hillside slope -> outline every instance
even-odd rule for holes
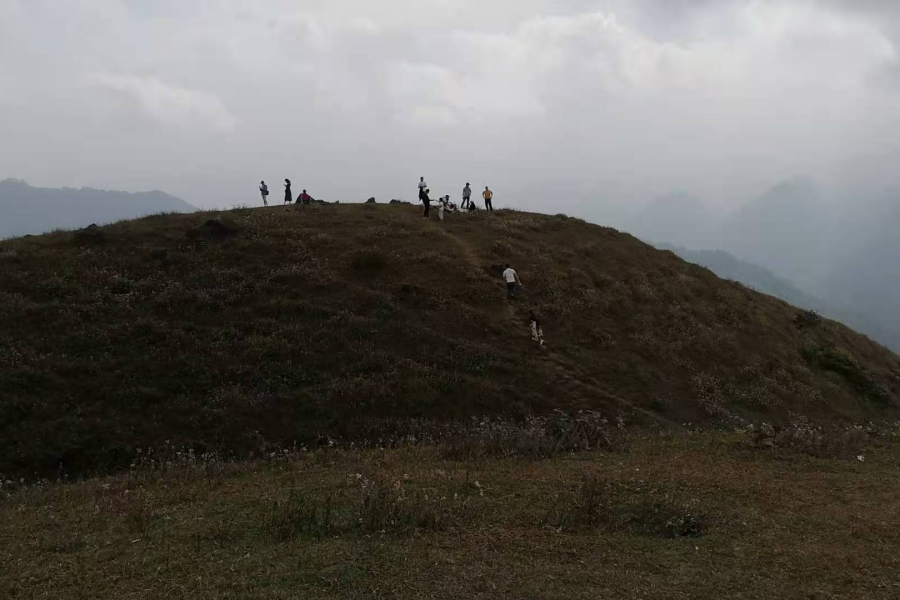
[[[92,189],[88,188],[78,189],[67,188],[59,189],[33,187],[20,180],[9,179],[0,181],[0,238],[30,234],[38,234],[60,228],[67,229],[87,226],[93,223],[106,223],[123,219],[130,219],[150,214],[165,212],[192,212],[197,209],[180,199],[158,191],[135,193]]]
[[[737,281],[759,292],[777,297],[797,307],[816,311],[831,319],[837,320],[887,346],[894,351],[900,350],[900,333],[886,326],[873,316],[871,311],[851,311],[800,290],[791,282],[776,275],[767,269],[741,260],[723,250],[691,250],[666,244],[656,244],[657,248],[671,251],[684,260],[708,268],[720,278]]]
[[[451,216],[443,223],[423,220],[411,206],[360,205],[295,207],[153,217],[119,223],[91,232],[59,233],[0,242],[0,473],[19,475],[105,470],[129,464],[139,449],[167,444],[240,453],[263,450],[270,443],[309,442],[321,434],[369,438],[410,418],[467,419],[471,416],[593,409],[630,422],[672,424],[733,424],[743,419],[785,420],[791,412],[828,420],[896,418],[900,391],[900,358],[837,323],[823,322],[795,328],[796,308],[717,278],[710,272],[618,232],[574,219],[513,212]],[[526,287],[519,302],[507,303],[499,273],[506,261],[516,267]],[[542,313],[548,347],[541,352],[527,334],[527,313],[532,306]],[[205,228],[205,220],[219,216],[221,221]]]

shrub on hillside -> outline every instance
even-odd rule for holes
[[[624,422],[620,417],[615,426],[599,413],[592,411],[582,411],[573,416],[557,410],[551,417],[531,417],[520,423],[502,418],[486,418],[473,421],[470,426],[458,429],[444,444],[444,455],[451,459],[464,460],[487,457],[515,457],[548,458],[559,454],[594,450],[621,451],[627,445],[627,433]]]
[[[819,345],[803,347],[802,354],[807,362],[821,369],[841,375],[848,384],[870,402],[879,407],[885,408],[891,405],[891,398],[888,392],[872,378],[860,364],[847,352],[834,346]]]
[[[377,249],[370,249],[357,252],[351,258],[350,265],[354,270],[367,273],[376,273],[381,271],[387,267],[388,263],[387,257]]]
[[[188,238],[194,240],[198,239],[215,240],[221,240],[235,235],[241,231],[241,227],[231,219],[225,218],[209,219],[200,226],[190,229],[186,234]]]
[[[821,316],[815,310],[804,310],[799,312],[795,315],[794,322],[795,326],[798,331],[806,329],[810,329],[818,326],[821,324],[822,320]]]

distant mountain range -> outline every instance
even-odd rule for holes
[[[819,312],[823,316],[843,323],[897,352],[900,352],[900,331],[890,329],[880,320],[854,310],[832,304],[801,290],[788,280],[778,276],[763,267],[741,260],[723,250],[691,250],[669,244],[657,244],[659,249],[672,251],[684,260],[707,268],[721,278],[736,281],[755,290],[781,299],[795,306]]]
[[[69,188],[57,189],[32,187],[22,180],[8,179],[0,182],[0,238],[30,234],[38,234],[60,228],[67,229],[84,227],[93,223],[100,224],[162,212],[193,212],[197,209],[183,200],[159,191],[132,193],[117,191],[98,190],[89,188],[75,189]]]

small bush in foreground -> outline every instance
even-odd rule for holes
[[[282,542],[292,541],[303,536],[311,536],[317,538],[327,537],[337,532],[331,497],[322,501],[311,498],[292,488],[287,498],[273,503],[268,522],[269,528],[276,540]]]
[[[560,496],[541,524],[561,531],[572,530],[597,529],[604,533],[630,532],[655,537],[669,538],[688,537],[701,537],[704,529],[702,518],[696,514],[695,508],[691,503],[680,501],[667,493],[661,493],[656,497],[643,496],[639,503],[631,503],[621,495],[621,483],[605,481],[595,476],[584,478],[576,488]]]

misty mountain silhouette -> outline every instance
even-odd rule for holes
[[[832,214],[823,196],[811,180],[804,178],[797,178],[780,184],[744,205],[725,222],[720,233],[720,247],[745,260],[763,267],[807,289],[813,290],[824,277],[829,267],[828,261],[822,259],[830,252],[830,234],[834,226]]]
[[[625,223],[626,229],[642,239],[655,243],[670,243],[681,247],[697,249],[718,246],[718,230],[721,225],[721,220],[718,211],[708,206],[694,196],[681,191],[657,197],[639,213]]]
[[[0,182],[0,238],[30,234],[38,234],[60,228],[66,229],[84,227],[92,223],[106,223],[161,212],[195,212],[197,208],[180,199],[159,191],[136,193],[85,188],[79,189],[67,188],[57,189],[32,187],[22,180],[8,179]]]

